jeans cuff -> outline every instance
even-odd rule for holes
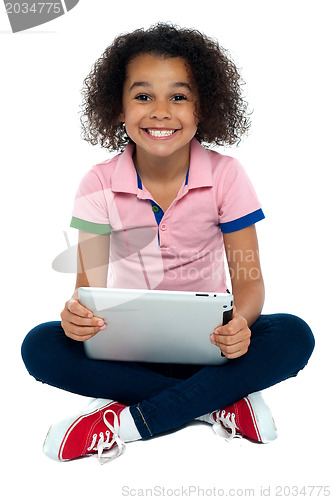
[[[136,404],[138,405],[134,405],[130,406],[130,412],[134,420],[136,426],[143,440],[152,437],[153,435],[147,423],[140,407],[140,404]]]

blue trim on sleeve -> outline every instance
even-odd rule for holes
[[[237,231],[250,226],[261,220],[265,218],[265,216],[261,208],[238,219],[225,223],[221,223],[220,226],[222,233],[228,233]]]

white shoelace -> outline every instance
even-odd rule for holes
[[[125,443],[120,439],[119,434],[120,429],[118,416],[116,414],[113,410],[108,410],[104,412],[103,417],[104,422],[108,429],[105,433],[100,431],[99,435],[99,439],[97,443],[98,434],[94,434],[91,445],[87,449],[87,451],[97,451],[97,457],[99,461],[102,465],[107,462],[116,458],[121,455],[124,451],[125,447]],[[106,418],[106,414],[112,413],[114,417],[114,422],[113,427]],[[110,450],[106,458],[105,450]]]
[[[235,414],[228,412],[227,415],[225,409],[216,413],[216,420],[213,426],[213,431],[218,435],[224,438],[229,442],[236,437],[242,438],[241,434],[237,434],[236,432],[238,429],[235,419]],[[214,414],[211,414],[212,419]],[[227,431],[228,428],[231,432]]]

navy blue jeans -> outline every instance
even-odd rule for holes
[[[252,335],[249,350],[245,355],[219,366],[159,364],[89,360],[84,353],[83,343],[70,339],[65,335],[60,322],[48,322],[35,327],[26,337],[22,345],[22,356],[28,372],[38,380],[59,388],[82,395],[97,398],[113,399],[130,406],[130,410],[142,438],[146,439],[160,433],[178,428],[200,416],[229,405],[256,391],[262,390],[295,375],[307,364],[314,347],[314,337],[308,325],[298,317],[287,314],[261,315],[251,328]]]

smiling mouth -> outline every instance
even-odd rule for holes
[[[145,129],[146,132],[150,135],[154,137],[168,137],[172,135],[176,132],[177,132],[177,129]]]

